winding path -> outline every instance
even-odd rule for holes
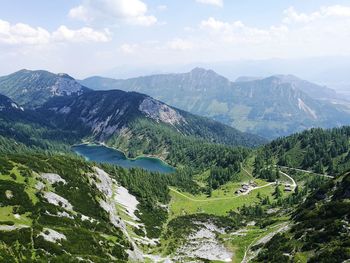
[[[265,244],[269,240],[275,235],[286,230],[289,227],[288,222],[286,222],[275,226],[274,228],[280,227],[276,230],[276,231],[268,233],[267,235],[263,236],[259,236],[256,238],[250,243],[245,251],[244,256],[241,262],[242,263],[247,263],[253,258],[248,258],[247,256],[249,251],[252,246],[260,242],[264,242]]]
[[[242,166],[243,167],[241,167],[243,171],[247,173],[247,174],[253,178],[254,178],[254,176]]]
[[[332,176],[325,174],[321,174],[310,171],[297,168],[295,168],[284,166],[279,166],[277,167],[283,168],[290,169],[303,172],[316,175],[324,177],[331,178],[332,178],[333,180],[334,176]]]
[[[276,183],[273,182],[271,183],[269,183],[262,186],[251,188],[246,192],[246,193],[230,197],[214,198],[202,199],[195,199],[188,196],[180,192],[174,188],[170,187],[168,188],[172,191],[180,195],[185,198],[194,202],[208,202],[213,201],[228,200],[235,199],[247,194],[252,191],[255,190],[267,187]]]
[[[292,181],[292,185],[290,185],[294,188],[292,189],[296,188],[297,185],[295,181],[292,177],[285,173],[281,171],[278,171]]]

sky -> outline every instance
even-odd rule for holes
[[[312,0],[156,0],[2,0],[0,11],[0,76],[23,68],[32,69],[44,69],[54,72],[65,72],[78,78],[101,74],[114,68],[155,67],[161,65],[171,65],[205,63],[242,60],[259,60],[276,58],[287,59],[297,59],[311,57],[350,56],[350,1]]]

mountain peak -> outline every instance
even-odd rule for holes
[[[207,69],[199,67],[196,67],[192,69],[191,72],[192,73],[203,73],[209,71]]]
[[[200,75],[209,74],[219,76],[219,74],[218,74],[214,71],[210,69],[200,68],[202,67],[197,67],[193,69],[190,72],[191,74],[196,75]]]
[[[14,73],[26,73],[31,71],[27,69],[22,69],[20,70],[19,70],[16,72]]]
[[[80,85],[75,79],[68,75],[63,73],[56,74],[43,70],[31,70],[23,69],[21,70],[0,78],[0,92],[13,100],[19,105],[30,108],[35,108],[42,105],[49,99],[55,96],[63,96],[78,95],[87,90],[84,86]]]
[[[75,79],[66,73],[58,73],[57,76],[64,78],[70,79],[73,80]]]

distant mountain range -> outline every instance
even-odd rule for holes
[[[341,97],[336,92],[336,91],[325,86],[321,86],[299,78],[293,75],[275,75],[270,77],[277,79],[281,84],[290,84],[291,86],[304,92],[311,97],[317,99],[336,99]],[[243,82],[260,81],[266,78],[261,77],[255,77],[244,76],[237,78],[235,82]]]
[[[330,99],[337,99],[336,92],[328,88],[311,83],[290,75],[278,75],[265,78],[242,78],[237,81],[233,82],[211,70],[207,70],[200,68],[196,68],[187,73],[177,74],[166,74],[147,76],[123,80],[98,77],[93,77],[80,81],[81,84],[95,90],[104,90],[117,89],[145,93],[168,104],[192,113],[212,118],[243,131],[257,134],[270,139],[289,134],[313,127],[334,127],[350,123],[350,115],[345,106],[332,103]]]
[[[190,138],[204,142],[238,146],[255,147],[267,141],[261,137],[241,132],[224,124],[171,107],[164,103],[146,95],[135,92],[127,92],[119,90],[103,91],[93,91],[81,85],[71,77],[65,74],[55,74],[44,71],[34,71],[22,70],[7,76],[0,78],[0,92],[8,96],[0,95],[0,118],[2,110],[7,110],[5,117],[11,115],[15,116],[16,112],[25,110],[20,119],[28,121],[35,120],[36,123],[43,123],[44,126],[59,130],[70,131],[78,137],[110,144],[126,151],[141,154],[158,154],[165,158],[168,153],[167,149],[173,140],[180,141],[184,138]]]
[[[328,130],[312,129],[266,143],[264,138],[239,131],[225,124],[181,110],[142,93],[118,90],[91,90],[67,75],[25,70],[1,78],[0,91],[9,95],[0,95],[0,262],[232,262],[346,262],[350,257],[350,144],[350,126]],[[328,101],[329,90],[306,83],[291,76],[274,76],[267,78],[242,78],[237,82],[231,82],[212,71],[196,69],[189,73],[178,75],[145,77],[138,85],[139,79],[120,81],[133,87],[159,87],[158,92],[164,96],[173,88],[174,102],[181,103],[180,94],[194,109],[221,114],[214,116],[242,117],[278,125],[298,123],[302,127],[306,121],[327,121],[326,126],[348,118],[346,111]],[[96,152],[96,162],[85,161],[72,153],[72,145],[84,142],[101,142],[125,152],[130,157],[149,155],[161,158],[176,169],[171,173],[152,173],[138,168],[125,169],[109,163],[116,155],[109,156]],[[255,146],[265,144],[255,149],[231,146]],[[239,115],[226,114],[228,109],[234,113]],[[153,158],[146,161],[159,162]]]

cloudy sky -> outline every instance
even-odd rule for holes
[[[0,11],[0,74],[3,75],[22,68],[37,69],[45,69],[55,72],[66,72],[76,77],[83,77],[100,73],[116,67],[126,66],[130,67],[195,63],[203,63],[246,59],[295,58],[350,55],[350,1],[312,0],[176,0],[19,0],[2,0]]]

